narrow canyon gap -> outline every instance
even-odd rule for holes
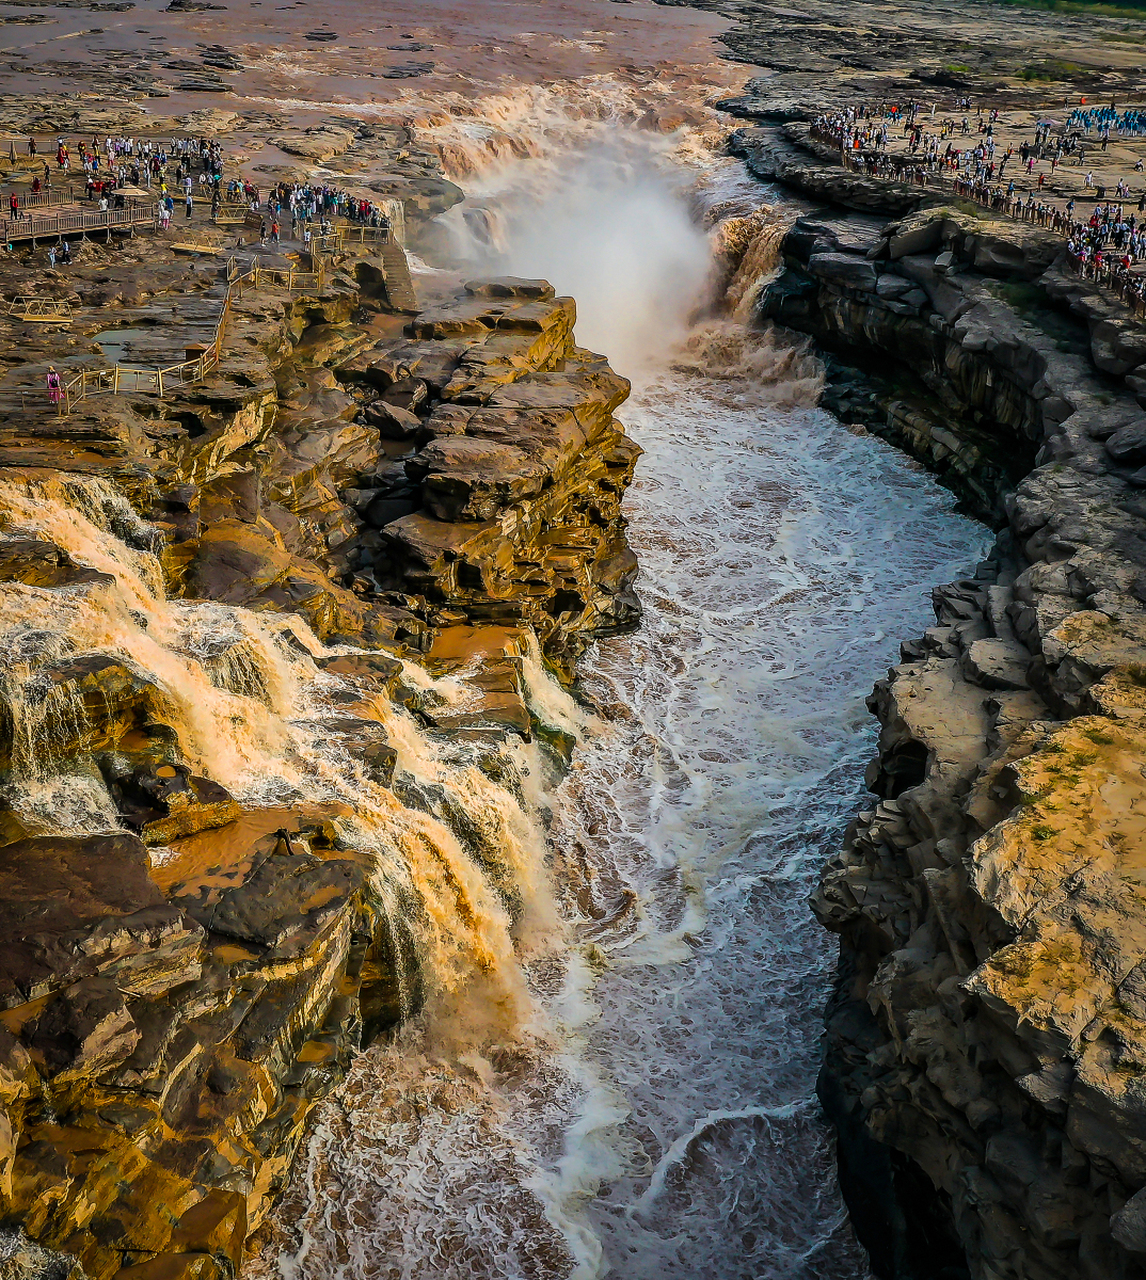
[[[906,635],[928,622],[927,584],[966,572],[988,543],[985,529],[954,513],[955,499],[882,441],[852,433],[815,406],[822,374],[812,355],[750,320],[753,300],[774,269],[784,211],[738,165],[608,123],[515,119],[514,123],[542,154],[472,173],[466,203],[448,214],[451,252],[471,275],[490,270],[545,277],[578,299],[578,337],[635,381],[622,416],[645,453],[627,501],[645,619],[636,634],[599,642],[580,664],[581,708],[560,699],[549,714],[580,743],[555,807],[552,879],[562,924],[525,967],[536,1010],[526,1047],[449,1063],[426,1049],[436,1032],[416,1025],[357,1064],[345,1097],[327,1108],[254,1272],[259,1276],[384,1275],[736,1278],[868,1275],[837,1195],[831,1142],[814,1097],[820,1025],[833,958],[806,900],[859,801],[875,735],[863,699]],[[715,299],[713,250],[737,230],[749,239],[740,270]]]

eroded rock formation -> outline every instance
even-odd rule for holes
[[[521,746],[538,731],[521,672],[540,642],[559,668],[593,635],[633,624],[637,614],[620,502],[639,453],[612,416],[629,386],[572,339],[574,304],[540,281],[478,281],[427,313],[398,315],[395,261],[367,254],[332,259],[322,287],[308,292],[263,286],[236,297],[221,363],[206,381],[165,396],[92,396],[65,417],[7,402],[0,437],[0,577],[8,662],[0,680],[0,877],[4,878],[0,967],[0,1215],[23,1234],[29,1274],[52,1253],[61,1275],[142,1280],[231,1277],[287,1169],[312,1106],[336,1084],[355,1049],[470,967],[487,982],[512,959],[512,928],[525,910]],[[214,272],[176,269],[142,242],[95,268],[101,286],[147,314],[151,342],[180,341],[171,298],[220,296]],[[29,334],[23,360],[68,360],[68,334]],[[433,683],[443,673],[464,684],[453,700]],[[277,801],[250,792],[259,768]],[[556,731],[543,735],[550,753],[568,749]]]
[[[881,720],[880,750],[867,778],[876,800],[855,822],[813,902],[821,922],[841,935],[841,964],[820,1091],[841,1135],[841,1171],[855,1221],[883,1277],[1141,1277],[1146,1265],[1146,1002],[1146,902],[1139,867],[1145,784],[1139,765],[1146,739],[1142,433],[1142,334],[1099,290],[1063,273],[1050,235],[941,206],[894,221],[828,209],[798,221],[784,243],[786,269],[763,297],[764,314],[813,335],[831,357],[829,404],[921,458],[999,530],[997,545],[972,578],[934,591],[937,626],[910,643],[868,704]]]

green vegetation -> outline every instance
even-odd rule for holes
[[[1115,741],[1113,737],[1097,729],[1089,729],[1084,731],[1084,736],[1097,745],[1113,745]]]
[[[1028,283],[994,283],[988,285],[992,293],[1005,303],[1022,319],[1040,330],[1055,342],[1056,348],[1063,353],[1081,355],[1089,352],[1089,338],[1081,324],[1072,317],[1053,309],[1044,291],[1036,285]]]
[[[959,198],[955,198],[950,201],[950,206],[958,211],[981,221],[995,221],[997,216],[991,211],[972,201]]]
[[[1048,59],[1041,63],[1035,64],[1028,64],[1021,72],[1021,78],[1027,81],[1055,81],[1067,79],[1074,75],[1083,73],[1084,69],[1077,64],[1060,59]]]
[[[963,64],[953,64],[946,64],[943,69],[950,73],[970,73],[970,66]]]
[[[1036,825],[1031,827],[1031,834],[1034,839],[1041,842],[1051,839],[1057,834],[1056,830],[1052,827],[1044,825]]]
[[[995,0],[999,3],[1016,6],[1049,10],[1055,12],[1141,19],[1146,16],[1146,0],[1124,0],[1119,4],[1104,3],[1099,0]]]

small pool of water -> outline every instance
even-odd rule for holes
[[[143,358],[143,348],[150,338],[149,346],[155,347],[155,334],[153,328],[148,326],[137,326],[118,329],[105,330],[94,337],[93,341],[99,347],[107,361],[112,364],[137,362]]]

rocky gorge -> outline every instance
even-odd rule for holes
[[[66,293],[75,314],[66,329],[5,320],[0,416],[0,612],[9,658],[0,679],[5,1004],[0,1017],[0,1265],[18,1276],[197,1277],[398,1273],[663,1274],[854,1278],[864,1266],[840,1211],[803,1061],[802,1016],[822,999],[826,961],[804,912],[798,863],[830,856],[812,907],[840,944],[819,1093],[838,1135],[839,1175],[855,1227],[880,1279],[1141,1276],[1146,1250],[1141,841],[1146,340],[1113,299],[1066,269],[1060,239],[929,190],[848,174],[808,127],[823,108],[861,96],[975,89],[1035,102],[1024,73],[1071,31],[1089,54],[1113,26],[990,6],[852,6],[817,0],[804,12],[716,0],[729,57],[762,70],[735,98],[710,74],[721,125],[670,76],[625,66],[644,96],[635,107],[611,82],[577,86],[576,108],[658,137],[719,136],[786,211],[752,214],[738,174],[725,213],[743,238],[724,266],[763,337],[703,328],[624,412],[682,421],[644,483],[669,495],[640,544],[654,624],[627,692],[696,715],[626,739],[634,714],[584,650],[637,624],[636,562],[621,505],[641,450],[616,420],[630,385],[574,337],[575,303],[533,276],[443,276],[376,244],[324,249],[318,284],[229,288],[232,237],[206,228],[177,250],[151,237],[84,245],[66,277],[21,251],[0,262],[4,295]],[[232,134],[248,174],[351,181],[404,205],[409,246],[434,258],[462,228],[496,232],[497,219],[448,180],[557,153],[554,97],[404,102],[400,125],[370,108],[290,99],[314,72],[242,54],[283,99],[197,112],[185,127]],[[942,541],[943,519],[903,518],[902,481],[880,439],[918,460],[998,537],[973,574],[934,590],[936,626],[910,639],[868,703],[882,727],[867,802],[836,851],[832,813],[855,803],[845,758],[866,740],[845,717],[816,775],[814,735],[844,655],[864,683],[896,559],[875,585],[843,566],[861,523],[896,525],[913,590],[933,573],[913,539]],[[39,402],[41,373],[124,348],[131,363],[165,362],[208,334],[226,295],[232,305],[220,364],[208,379],[164,396],[96,394],[59,418]],[[612,1077],[598,1040],[567,1081],[552,1064],[523,990],[522,967],[560,1012],[564,1053],[596,1023],[620,1046]],[[576,905],[563,977],[528,952],[553,921],[548,879]],[[587,817],[570,831],[554,814],[559,777],[583,772]],[[571,762],[572,722],[588,706],[612,721],[612,755],[587,738]],[[76,100],[85,128],[149,129],[137,106],[96,111]],[[461,1034],[460,1048],[400,1036],[422,1008]],[[520,1107],[542,1130],[537,1168],[498,1112]],[[72,126],[28,99],[5,101],[8,125]],[[382,1200],[413,1222],[399,1249],[370,1218]],[[1133,52],[1116,44],[1102,83],[1119,92],[1133,80]],[[796,655],[822,649],[830,680],[801,687]],[[343,86],[356,71],[334,35],[315,31]],[[234,77],[241,62],[200,43],[197,65]],[[769,379],[790,384],[783,430],[771,415]],[[580,713],[563,704],[545,668],[586,695]],[[733,716],[743,701],[769,744],[762,751]],[[624,807],[644,775],[663,808]],[[260,250],[269,272],[317,265]],[[787,473],[757,463],[782,437]],[[167,93],[149,68],[131,93]],[[457,1135],[492,1155],[486,1176]],[[832,629],[861,600],[857,632]],[[576,56],[603,57],[597,29]],[[505,54],[473,45],[459,63]]]
[[[1146,1255],[1143,1143],[1146,1121],[1141,854],[1143,658],[1142,462],[1146,461],[1146,335],[1117,302],[1067,269],[1060,238],[934,194],[846,175],[779,102],[773,119],[761,84],[755,123],[732,142],[758,175],[786,182],[821,204],[794,224],[783,243],[783,272],[763,293],[762,316],[812,336],[829,358],[827,401],[841,416],[918,457],[998,532],[995,548],[972,577],[933,590],[936,626],[902,646],[901,658],[868,700],[881,725],[879,754],[867,773],[873,801],[856,819],[812,900],[818,919],[841,938],[840,972],[829,1012],[820,1095],[839,1133],[843,1189],[878,1276],[1012,1277],[1141,1276]]]

